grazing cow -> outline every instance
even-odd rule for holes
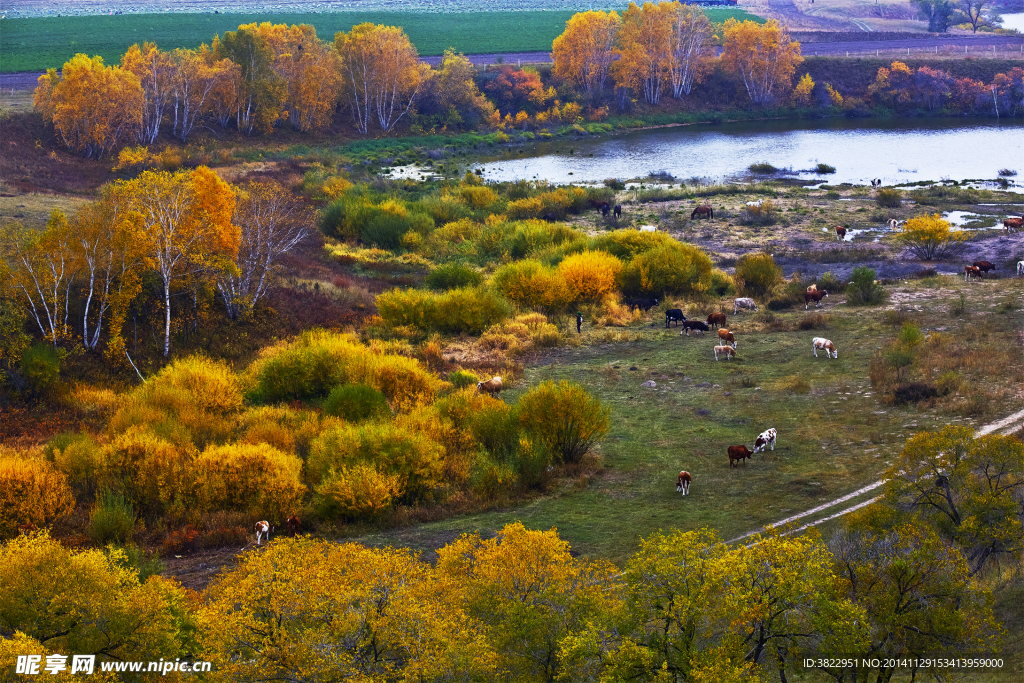
[[[37,531],[37,527],[31,522],[26,522],[26,523],[17,525],[17,530],[21,535],[27,536]]]
[[[837,236],[838,241],[844,241],[847,232],[846,228],[841,226],[836,226],[835,229]]]
[[[604,204],[600,207],[600,211],[603,217],[606,218],[610,215],[611,209],[608,203],[602,203]]]
[[[613,212],[614,216],[616,219],[620,218],[622,213],[622,209],[621,205],[618,204],[614,206]]]
[[[745,298],[736,298],[734,301],[734,315],[736,315],[741,309],[757,311],[758,309],[756,304],[753,299],[744,297]]]
[[[543,219],[548,222],[553,222],[557,220],[557,218],[554,213],[549,212],[543,216]]]
[[[670,327],[670,322],[678,323],[681,322],[685,323],[687,319],[681,309],[670,309],[665,312],[666,318],[666,328]]]
[[[758,199],[760,200],[746,202],[746,207],[751,208],[761,208],[763,204],[762,200]]]
[[[681,492],[683,496],[687,496],[692,478],[689,472],[685,471],[681,471],[678,476],[677,481],[677,492]]]
[[[709,205],[702,205],[695,208],[691,214],[691,219],[700,218],[706,218],[713,219],[713,208]]]
[[[290,536],[296,536],[301,529],[301,520],[295,515],[291,515],[286,519],[285,524],[288,532]]]
[[[972,265],[978,268],[984,273],[986,273],[990,270],[996,270],[996,265],[988,261],[982,260],[984,261],[975,261]]]
[[[269,542],[269,535],[272,529],[268,521],[264,520],[265,521],[258,521],[255,525],[255,529],[257,540],[257,545],[261,545],[261,538],[265,536]]]
[[[817,350],[822,349],[826,351],[826,357],[838,358],[838,354],[832,341],[824,338],[814,337],[812,341],[814,356],[817,357]]]
[[[728,447],[728,452],[730,468],[732,468],[735,461],[745,461],[745,459],[751,457],[752,454],[746,445],[736,445]]]
[[[820,290],[810,291],[810,290],[805,293],[805,310],[807,310],[809,304],[812,300],[816,302],[816,307],[820,307],[822,299],[828,296],[827,290]]]
[[[1024,274],[1024,261],[1018,261],[1016,271],[1018,276]]]
[[[644,225],[639,228],[639,232],[646,232],[653,233],[657,231],[656,226],[650,225]]]
[[[477,388],[479,393],[499,394],[502,389],[502,379],[500,376],[496,376],[485,382],[478,382]]]
[[[1014,233],[1020,231],[1024,225],[1024,217],[1008,217],[1003,220],[1003,224],[1008,233]]]
[[[656,306],[658,301],[657,299],[638,298],[628,299],[627,305],[631,308],[639,308],[645,311],[649,311],[652,307]]]
[[[730,346],[727,345],[723,346],[715,346],[714,349],[715,359],[717,363],[719,354],[723,354],[728,360],[735,356],[735,350]]]
[[[685,333],[689,337],[689,330],[694,330],[695,335],[699,333],[702,334],[710,329],[707,324],[698,320],[687,320],[683,322],[684,331],[680,333],[681,335]]]
[[[733,349],[737,349],[737,343],[732,332],[726,329],[720,328],[717,333],[719,338],[723,343],[731,345]]]
[[[982,271],[977,267],[972,265],[970,266],[965,266],[964,270],[965,274],[965,281],[968,281],[971,276],[981,279],[983,279]]]
[[[723,313],[713,313],[708,316],[706,323],[710,326],[720,327],[725,325],[727,321],[727,316]]]
[[[773,452],[777,436],[777,430],[774,428],[770,428],[759,434],[755,441],[754,446],[753,453],[763,452],[767,446],[770,445]]]

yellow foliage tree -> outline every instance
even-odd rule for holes
[[[622,16],[622,23],[619,33],[619,45],[616,50],[619,59],[612,64],[611,69],[617,86],[641,92],[648,103],[657,104],[662,94],[671,47],[672,21],[675,8],[671,3],[656,4],[646,1],[642,8],[631,2]]]
[[[518,419],[520,426],[538,436],[556,458],[565,463],[580,462],[607,433],[609,428],[609,410],[601,406],[600,401],[588,393],[583,387],[568,381],[555,382],[550,380],[534,387],[520,398],[518,406]]]
[[[730,17],[723,26],[723,52],[721,58],[726,69],[740,77],[752,102],[761,106],[783,98],[788,93],[796,68],[802,61],[799,42],[791,41],[788,30],[774,19],[762,25],[752,21],[739,22]]]
[[[57,470],[46,460],[29,458],[19,454],[0,455],[0,538],[14,537],[18,525],[30,523],[42,527],[72,512],[74,508],[73,496],[65,475]]]
[[[170,356],[171,326],[171,291],[180,281],[213,271],[236,256],[241,231],[232,221],[235,205],[235,194],[231,187],[206,166],[192,170],[173,173],[147,171],[134,180],[117,182],[112,191],[112,201],[119,203],[125,211],[135,212],[140,218],[140,234],[145,240],[145,258],[157,272],[163,284],[165,323],[163,352],[165,357]]]
[[[306,490],[301,482],[302,460],[295,455],[283,452],[267,444],[229,444],[210,447],[197,456],[190,466],[195,486],[194,494],[202,511],[228,510],[253,513],[269,520],[279,523],[295,512]]]
[[[240,26],[238,30],[225,32],[223,39],[214,39],[213,56],[215,60],[229,59],[239,66],[235,83],[235,118],[239,129],[251,133],[254,129],[264,133],[270,133],[278,120],[287,94],[287,83],[274,69],[275,52],[266,37],[254,30],[255,25]]]
[[[443,56],[441,64],[433,73],[430,80],[434,99],[439,109],[447,113],[446,125],[456,125],[465,120],[467,114],[475,114],[483,118],[491,116],[495,111],[495,107],[479,90],[474,79],[475,67],[463,54],[455,52],[454,48],[447,48]]]
[[[684,94],[690,94],[693,85],[700,83],[711,67],[715,49],[713,42],[714,36],[712,24],[699,6],[676,2],[666,3],[661,3],[662,12],[668,12],[670,25],[669,44],[666,64],[672,89],[673,97],[678,99]]]
[[[343,466],[338,470],[331,470],[324,479],[315,489],[316,496],[315,503],[321,515],[328,519],[343,517],[359,519],[373,517],[387,510],[391,504],[402,492],[401,476],[397,474],[388,474],[380,472],[370,464],[358,463],[350,468]]]
[[[801,78],[794,89],[792,96],[795,104],[802,107],[810,106],[811,102],[811,97],[815,86],[815,82],[809,73],[805,73]]]
[[[553,71],[556,77],[572,82],[587,93],[602,91],[615,55],[615,46],[621,22],[619,15],[613,10],[608,12],[592,11],[574,14],[566,23],[566,30],[553,41],[551,58],[554,64]]]
[[[99,157],[137,134],[142,125],[144,101],[142,86],[136,75],[119,67],[105,67],[101,57],[78,54],[64,64],[59,76],[54,68],[39,77],[33,103],[45,120],[51,121],[57,135],[67,147],[88,157]]]
[[[966,245],[966,233],[952,231],[950,223],[938,214],[915,216],[897,227],[897,241],[911,251],[920,260],[931,260],[939,258],[949,258],[962,252]]]
[[[615,288],[617,276],[622,268],[622,261],[606,252],[596,251],[585,251],[568,257],[559,264],[559,273],[567,284],[576,300],[587,301],[598,301]]]
[[[342,60],[343,96],[347,101],[358,131],[364,135],[368,134],[371,120],[375,118],[382,131],[387,132],[411,110],[422,83],[427,77],[430,68],[420,63],[415,48],[401,28],[362,23],[353,27],[349,33],[338,32],[335,37],[335,48]]]
[[[221,114],[236,111],[238,95],[235,85],[241,79],[239,66],[227,58],[216,59],[213,52],[204,44],[198,50],[176,49],[170,53],[169,58],[173,66],[174,98],[174,135],[184,142],[193,131],[201,115],[211,112],[219,118]]]
[[[189,465],[196,451],[188,443],[174,443],[175,435],[160,436],[144,426],[132,426],[116,435],[104,449],[104,460],[100,486],[122,492],[132,503],[135,510],[142,516],[153,518],[171,509],[181,514],[190,500],[194,483],[190,477]]]
[[[158,137],[163,118],[171,104],[174,91],[174,67],[168,54],[158,50],[155,43],[145,42],[141,48],[136,42],[122,55],[121,68],[135,75],[139,80],[143,93],[144,101],[141,125],[137,134],[139,141],[145,144],[152,144]]]

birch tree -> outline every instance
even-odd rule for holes
[[[575,14],[566,23],[566,30],[553,41],[551,57],[554,65],[554,73],[557,77],[574,83],[586,93],[601,92],[615,56],[615,46],[622,20],[616,12],[589,11]]]
[[[145,42],[141,48],[136,43],[126,51],[121,60],[121,68],[133,74],[139,79],[143,95],[142,119],[136,138],[143,144],[151,144],[158,138],[163,120],[170,105],[173,94],[175,69],[167,53],[159,51],[155,43]]]
[[[709,69],[711,60],[714,55],[713,30],[711,23],[700,7],[693,5],[681,5],[677,3],[670,3],[675,7],[672,13],[669,38],[670,43],[667,55],[667,67],[672,87],[673,97],[677,99],[684,94],[689,95],[694,84],[700,82]]]
[[[796,67],[804,60],[800,54],[800,43],[791,41],[787,29],[773,19],[762,25],[749,21],[739,22],[731,18],[724,23],[724,46],[721,58],[726,69],[740,77],[753,104],[766,105],[785,94],[791,86]]]

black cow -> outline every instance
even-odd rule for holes
[[[611,210],[609,204],[605,203],[601,205],[600,210],[603,217],[607,218],[609,215]]]
[[[668,328],[670,322],[685,322],[687,319],[681,309],[670,309],[665,312],[666,318],[666,328]]]
[[[555,214],[549,212],[543,216],[543,220],[547,221],[548,222],[554,222],[558,219],[557,218]]]
[[[614,216],[616,219],[620,218],[622,213],[622,209],[621,205],[615,205],[614,208]]]
[[[695,334],[707,332],[710,328],[705,322],[697,320],[686,320],[683,324],[684,330],[681,334],[685,334],[689,337],[689,331],[694,330]]]

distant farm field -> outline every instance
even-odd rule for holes
[[[349,31],[354,24],[366,22],[402,26],[422,56],[440,55],[449,46],[467,54],[539,51],[550,50],[553,39],[561,33],[573,11],[550,12],[531,11],[527,12],[483,12],[452,14],[376,12],[370,13],[286,14],[163,14],[5,19],[0,27],[0,72],[8,73],[59,68],[76,53],[102,56],[106,63],[117,63],[126,49],[134,43],[153,41],[164,51],[179,47],[193,48],[243,24],[265,22],[314,25],[320,38],[330,40],[337,31]],[[731,17],[764,21],[740,9],[706,9],[711,21],[722,22]]]

